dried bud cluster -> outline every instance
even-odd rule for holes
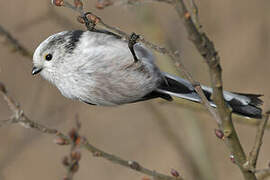
[[[79,159],[72,159],[72,157],[65,156],[62,161],[62,164],[66,167],[68,167],[69,171],[73,173],[76,173],[78,171],[79,167]],[[81,154],[79,153],[78,157],[74,157],[77,158],[81,158]]]
[[[51,0],[51,3],[56,6],[63,6],[64,4],[64,0]]]
[[[70,154],[68,156],[64,156],[62,163],[68,170],[68,176],[64,177],[65,180],[67,180],[72,179],[73,175],[79,170],[79,162],[81,159],[81,154],[79,150],[79,146],[81,142],[81,138],[82,139],[84,138],[79,135],[79,130],[81,127],[81,125],[79,121],[77,116],[76,127],[77,128],[72,128],[68,134],[71,141],[71,145],[72,145]],[[60,138],[56,140],[57,145],[58,144],[65,144],[64,140],[61,138]]]
[[[92,22],[92,23],[97,24],[100,22],[100,18],[92,14],[89,14],[85,17],[88,17],[86,18]]]
[[[77,17],[77,21],[82,24],[86,24],[85,20],[86,22],[87,20],[87,24],[91,24],[93,28],[94,26],[100,22],[100,18],[94,15],[89,12],[87,12],[85,17],[79,16]]]
[[[113,4],[113,2],[109,0],[98,0],[96,4],[96,8],[99,9],[104,9],[104,8]]]
[[[171,169],[171,175],[175,177],[179,177],[179,172],[177,170],[173,169]]]

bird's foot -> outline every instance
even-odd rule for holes
[[[139,60],[136,55],[134,50],[134,46],[137,42],[137,41],[140,37],[140,36],[134,33],[132,33],[129,38],[128,45],[129,48],[133,56],[134,62],[135,63],[137,63]]]

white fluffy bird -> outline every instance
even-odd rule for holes
[[[34,53],[32,75],[40,73],[41,76],[56,86],[65,97],[84,102],[93,105],[111,106],[137,102],[159,97],[171,101],[173,96],[197,102],[201,101],[190,82],[182,78],[170,75],[161,71],[155,64],[155,59],[153,55],[149,50],[139,43],[134,45],[134,50],[139,62],[134,62],[133,56],[128,46],[128,43],[112,33],[105,31],[97,31],[95,32],[76,30],[74,31],[66,31],[55,34],[43,41],[37,48]],[[234,93],[224,91],[224,97],[227,103],[235,113],[249,117],[257,118],[261,118],[262,114],[262,110],[258,107],[263,103],[258,97],[261,95]],[[206,86],[201,86],[212,107],[216,107],[211,98],[212,89]]]

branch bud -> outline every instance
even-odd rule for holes
[[[54,143],[60,145],[68,145],[69,143],[64,139],[60,137],[56,139],[54,139]]]
[[[51,0],[51,3],[56,6],[63,6],[64,4],[64,0]]]
[[[215,129],[215,133],[216,137],[220,139],[224,139],[224,134],[221,130],[217,129]]]
[[[81,153],[78,151],[73,151],[72,153],[71,151],[71,156],[72,160],[80,161],[81,157]]]
[[[175,177],[179,177],[179,172],[177,170],[173,169],[171,169],[171,175]]]
[[[137,162],[133,161],[128,161],[129,166],[133,169],[138,170],[140,170],[140,166]]]

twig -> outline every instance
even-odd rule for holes
[[[259,180],[264,180],[269,177],[270,177],[270,168],[266,168],[266,169],[257,170],[256,172],[257,178]]]
[[[13,47],[13,50],[18,52],[23,56],[32,58],[32,52],[31,52],[28,50],[15,39],[4,27],[0,25],[0,36],[1,36],[5,37],[7,42]]]
[[[15,124],[19,124],[23,126],[25,128],[29,128],[34,129],[42,133],[49,134],[57,136],[65,141],[65,144],[70,144],[72,143],[69,137],[66,135],[55,129],[47,127],[34,121],[33,121],[26,116],[20,108],[10,96],[8,95],[4,85],[0,81],[0,95],[2,95],[4,99],[7,103],[13,115],[10,119],[10,123]],[[174,177],[166,175],[144,167],[135,161],[131,161],[125,160],[115,155],[106,152],[98,148],[91,144],[85,139],[81,142],[81,144],[82,148],[86,149],[91,152],[92,152],[94,156],[103,158],[109,161],[120,165],[139,172],[150,176],[158,180],[183,180],[183,178],[181,177]],[[0,120],[0,125],[2,125],[7,122],[1,122]]]
[[[160,2],[168,4],[172,4],[175,2],[172,0],[146,0],[142,1],[138,0],[120,0],[112,2],[111,0],[97,0],[96,7],[96,8],[101,9],[103,9],[109,7],[115,6],[128,5],[132,5],[148,3],[156,2]]]
[[[263,137],[264,133],[269,117],[270,112],[268,111],[264,116],[261,122],[258,126],[256,135],[255,142],[251,151],[249,154],[249,156],[247,161],[244,165],[248,170],[255,171],[258,157],[262,143],[263,143]]]
[[[226,103],[223,96],[222,75],[222,71],[220,63],[220,58],[213,44],[208,37],[205,32],[200,32],[197,27],[194,23],[189,12],[188,11],[186,6],[183,0],[175,0],[175,8],[180,18],[184,19],[184,24],[189,35],[189,38],[193,43],[201,55],[207,63],[209,67],[211,82],[213,89],[213,100],[217,106],[217,110],[222,122],[219,126],[223,131],[225,136],[225,142],[231,153],[232,157],[234,157],[236,163],[239,167],[243,175],[246,180],[256,180],[256,177],[254,173],[247,170],[243,168],[243,165],[246,161],[246,156],[243,149],[241,145],[237,134],[232,123],[231,112]]]

